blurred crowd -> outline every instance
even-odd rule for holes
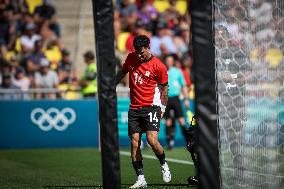
[[[283,4],[281,0],[246,0],[235,1],[231,0],[224,4],[223,1],[218,0],[214,2],[216,8],[215,15],[215,22],[216,34],[215,38],[217,53],[221,59],[220,63],[224,62],[223,67],[227,67],[228,71],[237,77],[243,77],[246,81],[246,94],[249,96],[274,96],[283,95],[284,65],[284,45],[283,41],[284,37],[284,21]],[[226,64],[226,59],[231,59],[235,67],[230,69],[230,65],[228,61]]]
[[[96,80],[95,56],[92,51],[87,51],[83,56],[87,67],[84,76],[78,80],[74,71],[69,49],[64,48],[61,37],[61,30],[57,18],[57,12],[52,0],[0,0],[0,93],[0,99],[4,100],[15,99],[40,99],[44,98],[53,99],[60,98],[75,99],[84,96],[92,97],[97,91],[97,87],[93,80]]]
[[[25,93],[25,98],[47,98],[51,99],[60,98],[74,99],[82,97],[95,97],[97,92],[96,81],[97,72],[95,64],[95,54],[91,51],[85,52],[84,59],[87,66],[83,77],[77,80],[69,49],[65,48],[61,38],[61,28],[57,18],[57,12],[52,0],[0,0],[0,99],[6,99],[17,98],[11,94],[5,93],[3,89],[18,89]],[[190,23],[191,23],[186,0],[171,0],[167,1],[157,0],[114,0],[114,25],[117,68],[120,70],[128,53],[134,51],[132,43],[135,35],[144,34],[150,37],[151,41],[151,50],[154,55],[158,57],[165,63],[166,57],[171,56],[174,60],[176,66],[180,68],[184,75],[188,87],[193,87],[191,80],[192,51],[191,46]],[[123,93],[118,93],[118,96],[128,95],[125,91],[128,87],[128,78],[126,77],[119,86],[123,88]],[[69,90],[69,93],[60,93],[61,90]],[[35,92],[31,97],[31,91]]]
[[[61,40],[61,35],[60,26],[57,20],[56,8],[53,5],[51,0],[0,0],[0,60],[1,74],[0,81],[1,85],[0,89],[18,89],[22,91],[27,91],[31,89],[45,88],[48,89],[55,89],[70,79],[71,69],[70,52],[66,49],[64,49]],[[56,98],[56,93],[46,93],[47,97],[43,97],[39,92],[33,98]],[[7,94],[1,94],[1,98],[4,99],[16,98],[16,95],[5,93]],[[29,98],[28,93],[24,97]]]
[[[166,58],[170,56],[174,58],[175,65],[181,69],[186,81],[187,86],[192,88],[191,81],[192,52],[191,45],[190,25],[191,21],[188,10],[188,5],[186,0],[170,0],[166,1],[158,0],[114,0],[114,23],[116,47],[116,54],[120,63],[118,69],[122,66],[127,54],[134,51],[133,45],[132,43],[135,35],[141,35],[141,34],[149,36],[151,41],[150,46],[152,54],[160,58],[163,62],[167,61]],[[120,86],[128,86],[128,77],[125,77]]]

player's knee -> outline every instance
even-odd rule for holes
[[[133,148],[138,148],[139,146],[139,141],[135,139],[131,138],[131,143]]]
[[[156,139],[152,137],[147,137],[147,141],[150,146],[152,147],[156,146],[158,142],[157,139]]]

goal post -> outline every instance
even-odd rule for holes
[[[192,33],[193,59],[194,61],[193,66],[195,89],[195,95],[197,126],[198,124],[197,131],[198,138],[197,145],[198,168],[199,184],[199,188],[206,189],[216,189],[220,188],[220,183],[218,142],[217,107],[216,93],[215,66],[214,32],[213,23],[213,11],[212,2],[209,0],[190,0],[190,11],[192,22]]]
[[[120,166],[119,153],[118,128],[117,117],[117,102],[115,78],[115,70],[116,64],[114,52],[114,40],[113,17],[113,9],[112,0],[92,0],[93,8],[94,28],[95,34],[96,54],[98,73],[98,91],[99,113],[100,136],[102,160],[102,172],[103,188],[108,189],[117,189],[121,188]]]
[[[192,37],[193,47],[195,84],[196,88],[196,113],[198,128],[198,158],[199,164],[198,171],[200,182],[199,188],[225,188],[235,189],[244,188],[249,189],[284,188],[284,152],[284,81],[283,73],[284,67],[284,4],[282,0],[233,1],[223,0],[190,0],[190,11],[192,18]]]

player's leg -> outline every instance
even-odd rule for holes
[[[163,148],[159,142],[158,139],[158,131],[147,131],[146,133],[146,137],[148,142],[152,149],[158,159],[160,163],[163,176],[163,180],[166,182],[170,182],[171,178],[171,174],[169,168],[169,167],[165,159],[165,153]]]
[[[137,180],[134,185],[133,185],[129,188],[146,188],[147,184],[144,175],[143,169],[142,156],[140,147],[141,141],[142,132],[139,121],[140,117],[139,116],[139,111],[135,110],[129,110],[128,117],[128,134],[130,138],[131,142],[131,152],[132,164],[137,176]]]
[[[150,145],[157,158],[159,159],[161,165],[161,169],[163,174],[163,180],[166,182],[170,182],[171,178],[169,167],[165,159],[165,155],[164,150],[159,141],[158,140],[158,133],[160,129],[160,118],[161,120],[160,113],[160,108],[155,106],[153,106],[147,114],[145,121],[146,121],[146,136],[148,144]]]
[[[131,140],[131,157],[133,162],[140,161],[142,162],[142,156],[140,147],[141,141],[141,134],[139,133],[133,133],[130,138]]]
[[[172,103],[172,98],[170,97],[168,101],[168,102],[165,113],[164,112],[164,117],[166,120],[166,129],[165,127],[166,133],[166,140],[168,149],[171,150],[174,146],[174,141],[175,127],[175,123],[174,125],[175,121],[174,118],[171,114],[172,110],[173,110],[171,106],[172,105],[171,101]]]
[[[164,154],[164,152],[163,148],[158,140],[158,131],[147,131],[146,134],[147,141],[151,147],[153,151],[156,155],[160,155]],[[165,159],[161,160],[164,161],[164,160]]]
[[[174,142],[175,126],[175,120],[174,122],[173,118],[167,118],[166,121],[166,138],[167,146],[168,150],[172,150],[174,146]]]
[[[178,120],[179,123],[181,127],[182,133],[185,139],[186,142],[186,131],[187,133],[186,128],[185,119],[183,114],[181,102],[180,103],[179,97],[175,97],[173,102],[174,106],[173,107],[175,116]]]
[[[132,164],[137,176],[137,180],[135,184],[130,187],[131,188],[146,188],[147,186],[147,185],[144,174],[143,169],[142,156],[140,148],[141,138],[141,134],[139,133],[133,133],[135,134],[131,134],[131,152]]]

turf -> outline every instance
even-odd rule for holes
[[[102,183],[101,168],[101,156],[99,150],[95,148],[71,148],[69,149],[52,149],[8,150],[0,150],[0,188],[101,188]],[[172,174],[172,181],[168,184],[164,184],[162,177],[158,160],[152,159],[144,158],[144,172],[149,188],[189,188],[185,186],[187,177],[194,174],[194,169],[192,165],[169,162]],[[136,177],[131,162],[130,156],[122,155],[120,156],[121,168],[121,178],[122,188],[127,188],[136,181]],[[166,152],[166,157],[181,160],[190,160],[189,153],[183,148],[175,148],[174,150]],[[148,149],[143,149],[142,154],[153,155],[152,151]],[[125,148],[120,151],[128,151],[130,150]]]

